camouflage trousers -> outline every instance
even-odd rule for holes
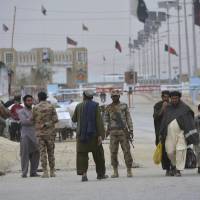
[[[54,155],[55,143],[55,137],[53,136],[49,137],[43,136],[45,137],[41,136],[37,139],[39,139],[40,158],[41,161],[41,165],[44,171],[45,170],[47,169],[47,154],[48,156],[48,160],[50,169],[54,169],[55,167],[55,159]]]
[[[133,161],[132,156],[130,152],[130,146],[128,138],[127,139],[126,135],[111,135],[110,138],[110,144],[111,160],[111,166],[112,164],[113,168],[117,168],[118,166],[118,153],[119,145],[120,143],[124,156],[125,163],[127,168],[131,168],[132,166]]]

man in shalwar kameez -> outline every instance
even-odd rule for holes
[[[92,101],[93,97],[93,91],[87,90],[89,91],[84,91],[83,96],[83,102],[77,105],[77,106],[74,112],[72,119],[73,122],[77,122],[77,173],[78,175],[82,175],[82,181],[87,181],[88,159],[89,161],[88,154],[90,152],[92,152],[94,161],[96,165],[97,179],[102,180],[100,179],[104,179],[108,177],[105,173],[106,170],[105,165],[104,151],[103,148],[102,141],[105,137],[105,133],[103,121],[100,112],[99,104],[94,101]]]
[[[165,146],[168,157],[170,160],[172,165],[173,171],[174,176],[181,176],[181,171],[184,170],[186,159],[187,145],[194,144],[198,144],[198,140],[199,140],[197,131],[195,127],[194,118],[194,114],[190,107],[184,103],[181,99],[181,93],[178,91],[172,91],[170,94],[171,100],[171,104],[168,105],[162,120],[160,131],[161,138]]]
[[[154,112],[153,114],[154,122],[155,133],[156,139],[155,141],[156,147],[160,141],[159,140],[160,136],[159,133],[162,120],[165,113],[166,108],[170,101],[170,92],[168,90],[164,90],[163,92],[162,90],[162,94],[161,96],[162,100],[158,102],[154,105]],[[166,170],[166,176],[171,176],[171,164],[169,159],[168,158],[165,148],[165,144],[163,144],[162,147],[162,158],[161,162],[163,170]]]
[[[29,162],[30,160],[30,177],[35,177],[39,176],[37,173],[37,171],[39,163],[39,149],[37,139],[35,133],[35,128],[32,119],[32,109],[33,97],[30,95],[26,95],[23,99],[25,107],[19,111],[19,117],[22,128],[21,129],[20,149],[21,161],[22,177],[25,178],[27,177]]]

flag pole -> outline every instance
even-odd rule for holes
[[[159,8],[165,8],[167,13],[167,29],[168,35],[167,33],[168,37],[168,48],[170,48],[170,41],[171,43],[170,38],[171,40],[170,35],[170,16],[169,14],[170,8],[174,8],[172,7],[176,8],[178,3],[177,0],[172,0],[174,1],[160,1],[158,2]],[[171,59],[170,52],[168,49],[168,81],[170,85],[172,82],[171,63]]]
[[[103,55],[103,80],[105,86],[105,57]]]
[[[169,13],[169,2],[167,2],[167,23],[168,37],[168,47],[170,47],[170,28]],[[172,80],[171,71],[171,56],[169,50],[168,53],[168,67],[169,79],[169,83],[170,85]]]
[[[183,83],[182,82],[182,51],[181,47],[182,49],[181,38],[181,26],[180,15],[180,11],[181,7],[180,4],[180,0],[177,1],[178,5],[177,7],[178,21],[178,36],[179,52],[179,84]]]
[[[13,49],[14,43],[14,37],[15,29],[16,15],[16,6],[14,6],[14,10],[13,21],[12,36],[11,43],[11,49]]]
[[[158,55],[158,60],[157,58],[158,62],[158,84],[160,85],[161,84],[161,80],[160,67],[161,69],[160,60],[160,34],[159,29],[158,27],[157,34],[157,49],[158,53],[157,51]]]
[[[186,45],[187,59],[188,74],[188,78],[191,77],[191,73],[190,62],[190,58],[189,45],[188,32],[187,17],[187,11],[186,4],[186,0],[184,0],[184,11],[185,25],[185,33]]]
[[[117,50],[114,50],[113,59],[113,85],[115,81],[114,73],[115,75],[115,51]]]
[[[142,60],[144,61],[143,64],[143,72],[144,80],[144,84],[146,84],[146,45],[144,42],[143,56],[144,59]]]
[[[153,37],[151,36],[150,40],[151,38],[151,68],[152,80],[152,84],[154,84],[154,78],[153,80],[154,74],[154,66],[153,53]]]
[[[83,28],[83,24],[84,24],[82,21],[82,43],[84,48],[85,44],[85,36]]]
[[[157,81],[156,82],[157,77],[157,65],[156,52],[156,44],[155,33],[153,33],[153,45],[154,59],[154,66],[155,80],[155,84]]]
[[[131,45],[132,43],[131,43],[131,17],[129,13],[129,70],[131,70],[131,57],[133,56],[131,54],[132,52],[131,52]],[[133,67],[133,68],[135,68]],[[134,69],[133,70],[134,70]]]
[[[194,0],[192,0],[192,23],[193,37],[193,45],[194,59],[193,74],[195,74],[197,70],[197,63],[198,65],[197,60],[197,54],[196,39],[195,24],[195,19],[194,21],[195,17],[195,15],[194,8],[195,10],[194,5]]]
[[[142,65],[141,70],[143,79],[142,77],[142,82],[144,85],[145,81],[145,76],[144,71],[145,59],[142,59]],[[142,50],[142,58],[145,58],[144,47],[143,45]]]
[[[16,15],[16,6],[14,6],[13,22],[12,32],[11,45],[11,51],[15,50],[13,49],[14,47],[14,39],[15,29]],[[13,78],[13,82],[12,80],[12,76],[11,79],[10,85],[9,88],[10,86],[9,91],[9,99],[11,94],[11,88],[12,90],[11,85],[12,87],[12,82],[15,83],[16,81],[16,66],[14,63],[12,66],[12,69],[14,73]]]
[[[147,65],[146,69],[147,77],[147,83],[149,84],[150,83],[150,79],[149,72],[150,71],[149,68],[149,43],[147,40],[147,50],[146,48],[147,52],[147,58],[146,56],[147,60]]]
[[[139,70],[138,70],[139,72],[140,78],[142,73],[141,72],[141,58],[140,60],[141,57],[140,52],[141,54],[140,48],[139,46],[138,53],[138,62]]]

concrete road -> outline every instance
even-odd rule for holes
[[[27,178],[25,179],[21,178],[19,173],[11,174],[0,178],[0,199],[3,200],[95,200],[167,200],[200,200],[200,176],[197,175],[195,170],[185,171],[183,177],[167,177],[163,176],[163,171],[155,168],[143,168],[139,169],[134,169],[134,178],[127,178],[125,169],[120,169],[120,178],[116,179],[96,180],[96,175],[94,171],[89,171],[88,175],[89,181],[87,182],[81,182],[79,176],[76,176],[75,172],[57,172],[57,177],[45,179],[39,178]],[[108,172],[109,176],[111,173],[109,170]]]

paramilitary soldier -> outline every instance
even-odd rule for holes
[[[53,105],[46,101],[47,97],[46,93],[45,92],[41,92],[39,93],[38,94],[39,104],[34,107],[33,110],[33,120],[35,124],[36,132],[39,142],[40,153],[42,169],[43,169],[43,173],[42,177],[44,178],[48,178],[49,176],[47,168],[47,155],[48,153],[48,158],[50,170],[50,175],[51,177],[55,177],[55,159],[54,155],[55,141],[56,132],[55,131],[55,124],[58,120],[57,114],[55,109]]]
[[[88,154],[90,152],[92,152],[95,164],[96,164],[97,179],[104,179],[109,177],[105,174],[106,169],[105,168],[104,149],[103,151],[102,140],[103,140],[105,136],[105,132],[102,118],[100,113],[100,109],[98,103],[92,101],[93,97],[93,91],[87,90],[89,91],[84,91],[83,96],[83,102],[77,105],[77,106],[73,115],[72,120],[73,122],[77,122],[77,173],[78,175],[82,175],[82,181],[87,181],[88,159],[89,161]]]
[[[154,120],[155,136],[156,138],[155,143],[157,146],[160,141],[160,137],[161,137],[159,134],[161,123],[167,106],[168,106],[170,98],[170,92],[168,90],[164,90],[163,92],[162,90],[161,96],[162,100],[158,102],[154,105],[154,111],[153,116]],[[166,152],[165,148],[165,144],[163,144],[162,147],[162,162],[161,160],[163,170],[166,170],[166,176],[171,176],[171,164]]]
[[[119,144],[119,142],[124,153],[124,157],[127,168],[127,177],[132,177],[132,172],[131,168],[133,163],[133,160],[130,152],[130,148],[129,139],[134,137],[133,136],[133,126],[131,116],[128,107],[126,103],[121,103],[119,99],[120,99],[120,92],[117,90],[115,90],[111,92],[111,97],[113,102],[109,105],[107,106],[105,116],[105,121],[107,124],[107,132],[110,136],[110,142],[111,160],[111,164],[113,167],[114,172],[112,176],[110,177],[115,178],[119,177],[118,170],[118,157],[117,159]]]

